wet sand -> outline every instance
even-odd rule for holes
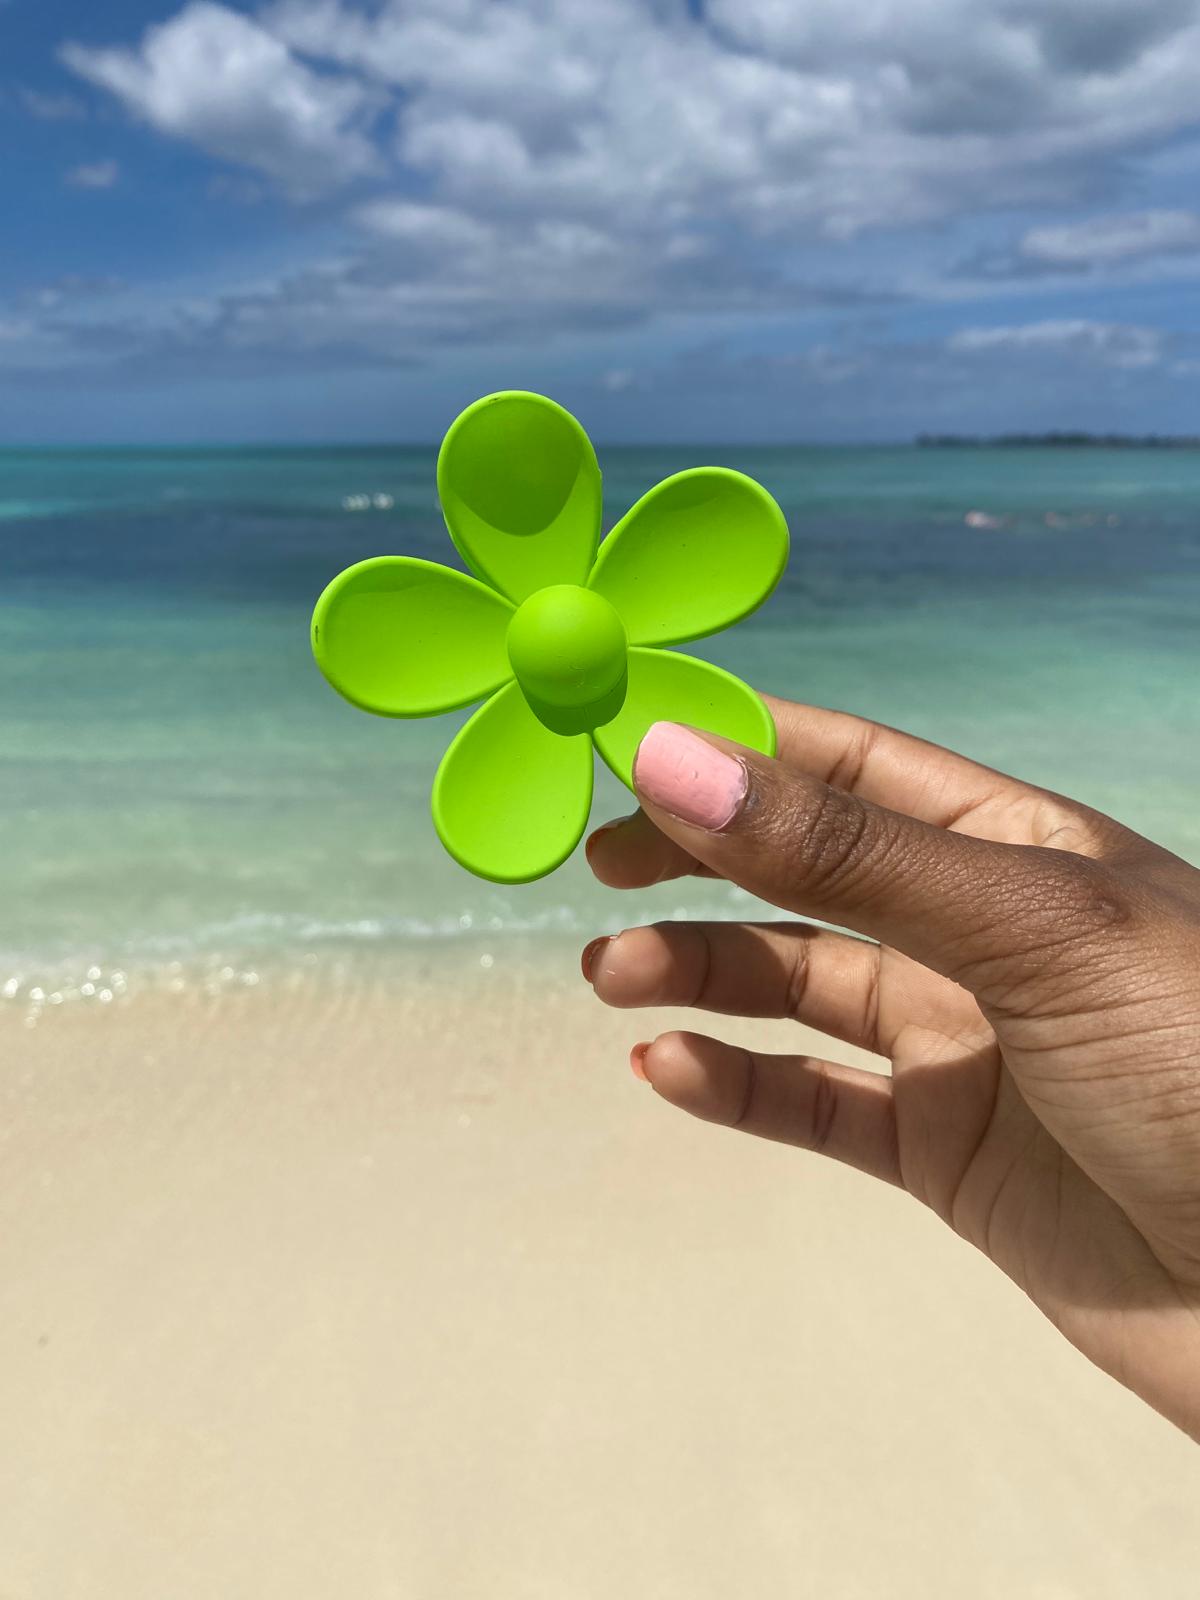
[[[629,1043],[681,1018],[610,1015],[574,977],[574,951],[560,951],[543,973],[504,960],[455,975],[396,971],[340,989],[320,978],[198,999],[157,995],[61,1009],[28,1029],[14,1007],[0,1015],[0,1595],[5,1600],[409,1600],[719,1600],[792,1596],[1166,1600],[1195,1594],[1200,1451],[1073,1352],[1004,1278],[907,1198],[824,1161],[694,1124],[658,1101],[624,1066]],[[796,1048],[799,1030],[717,1021],[711,1032]]]

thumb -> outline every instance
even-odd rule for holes
[[[1079,968],[1080,950],[1129,918],[1129,906],[1102,866],[1090,858],[1048,848],[998,843],[951,832],[877,805],[711,734],[660,722],[649,729],[637,752],[633,777],[638,796],[653,823],[699,862],[758,896],[790,911],[828,921],[888,944],[966,987],[984,1003],[1009,999],[1046,975]]]

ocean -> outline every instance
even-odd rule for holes
[[[345,973],[366,958],[437,959],[490,968],[550,939],[554,950],[647,917],[744,914],[754,903],[722,884],[676,884],[626,898],[596,886],[579,856],[549,880],[515,890],[475,881],[443,854],[428,817],[428,792],[439,755],[465,715],[412,723],[370,718],[340,701],[319,676],[308,649],[309,614],[322,586],[345,565],[373,554],[404,552],[459,565],[437,512],[431,449],[0,452],[0,828],[0,993],[37,1020],[46,1006],[131,999],[144,986],[213,992],[319,969]],[[693,649],[775,694],[844,708],[898,725],[1107,810],[1191,859],[1200,861],[1200,453],[1132,450],[734,449],[602,449],[607,527],[661,476],[705,460],[739,468],[762,480],[785,508],[794,538],[790,568],[776,596],[747,624]],[[594,822],[628,811],[629,794],[602,773]]]

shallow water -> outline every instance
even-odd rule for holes
[[[1,994],[32,1010],[148,985],[241,985],[268,971],[433,943],[466,965],[503,957],[523,935],[578,936],[645,916],[730,911],[744,899],[717,884],[672,885],[627,901],[596,887],[578,860],[542,884],[510,890],[475,881],[444,856],[428,821],[427,792],[439,754],[461,717],[404,725],[356,713],[324,686],[308,654],[308,621],[314,596],[340,568],[367,555],[401,551],[454,562],[436,507],[432,452],[411,450],[0,453],[0,635]],[[781,590],[751,623],[698,649],[768,691],[858,711],[908,728],[1107,809],[1193,859],[1200,859],[1200,669],[1200,454],[1122,451],[738,450],[703,454],[756,475],[781,499],[794,532],[793,560]],[[602,452],[609,523],[658,478],[699,458],[687,449]],[[628,794],[602,773],[595,820],[628,808]]]

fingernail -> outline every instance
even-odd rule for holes
[[[728,826],[740,812],[748,792],[748,775],[742,762],[711,745],[687,728],[661,721],[652,726],[641,741],[634,763],[634,777],[638,790],[654,804],[692,825],[714,833]]]
[[[604,837],[620,828],[626,822],[630,820],[627,816],[609,822],[594,830],[585,842],[585,854],[590,856],[593,846]]]
[[[593,972],[595,961],[601,950],[611,942],[611,936],[605,936],[592,940],[584,949],[581,956],[581,968],[583,976],[590,984],[593,980]]]
[[[650,1048],[649,1043],[640,1043],[633,1048],[630,1055],[630,1063],[634,1076],[644,1083],[650,1082],[644,1066],[644,1062]]]

